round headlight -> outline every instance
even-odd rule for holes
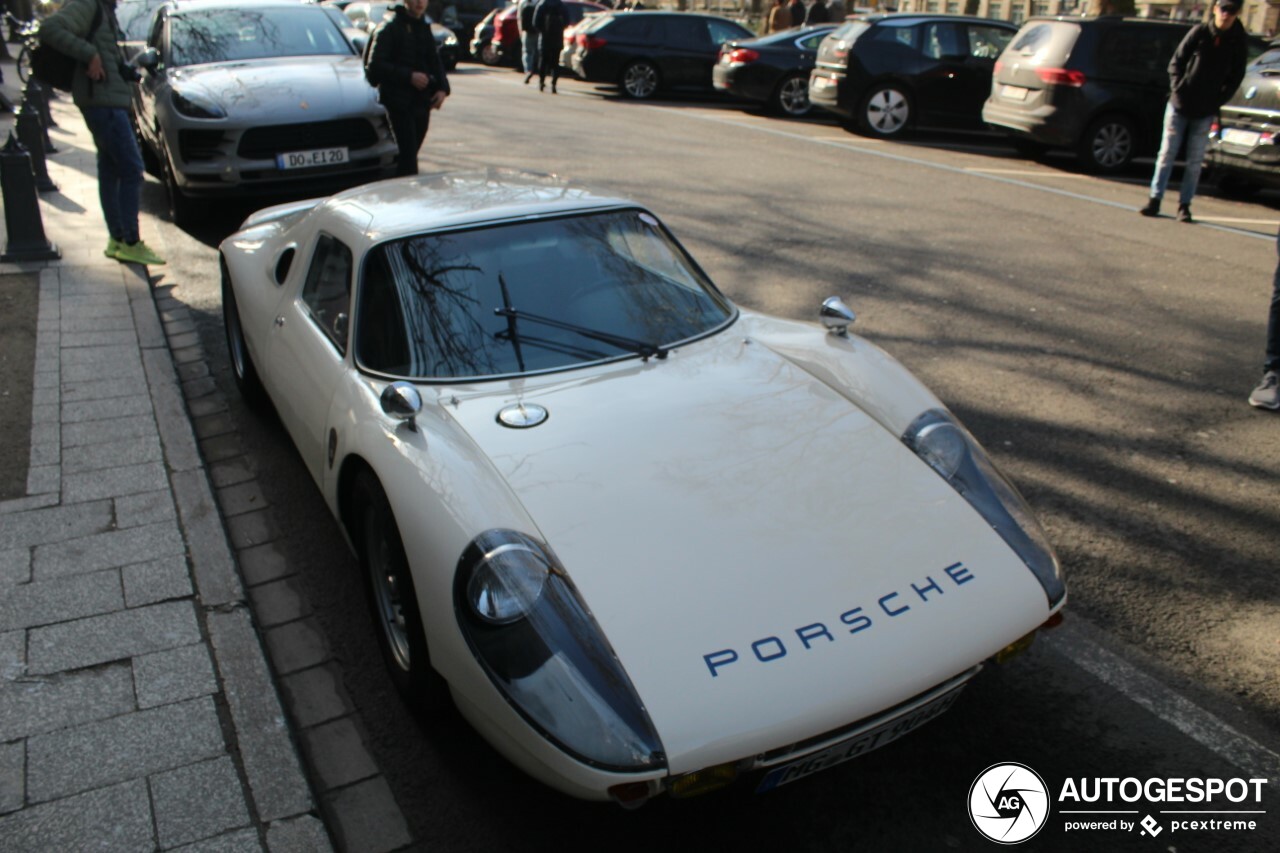
[[[938,422],[925,427],[916,437],[916,449],[922,459],[946,479],[951,480],[965,460],[968,452],[968,444],[962,432],[956,425],[946,422]]]
[[[467,586],[467,600],[475,614],[488,623],[495,625],[508,625],[525,617],[538,602],[552,569],[542,556],[524,544],[506,544],[482,556]]]

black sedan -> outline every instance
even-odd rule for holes
[[[883,138],[895,138],[920,125],[969,128],[982,128],[982,106],[990,92],[994,62],[1018,29],[1005,21],[952,15],[900,14],[847,21],[824,39],[819,49],[816,66],[810,78],[809,97],[813,105],[838,114],[866,133]]]
[[[758,38],[728,42],[721,47],[719,60],[713,70],[713,85],[718,90],[740,99],[764,105],[786,116],[799,117],[809,113],[808,83],[821,40],[837,27],[834,23],[791,29]]]
[[[589,82],[617,84],[625,96],[637,99],[651,98],[660,90],[677,89],[712,90],[712,70],[718,59],[721,46],[727,42],[753,38],[752,32],[736,22],[716,16],[694,13],[636,11],[602,13],[593,25],[576,36],[577,44],[572,56],[573,70],[580,78]]]

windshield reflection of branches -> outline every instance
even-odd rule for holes
[[[485,375],[497,372],[488,343],[489,338],[479,318],[483,313],[483,306],[469,285],[479,280],[482,271],[450,238],[437,237],[405,241],[399,245],[399,251],[388,251],[388,259],[404,313],[409,340],[410,363],[418,375],[452,376]]]
[[[312,27],[316,22],[333,27],[322,12],[306,17],[310,11],[294,10],[256,10],[221,10],[175,17],[172,39],[172,62],[175,66],[332,52],[315,46]]]

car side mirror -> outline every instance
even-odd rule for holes
[[[146,47],[135,56],[133,63],[135,67],[150,71],[154,71],[159,66],[159,54],[155,47]]]
[[[422,400],[419,392],[411,383],[404,381],[398,381],[386,386],[380,397],[381,407],[385,414],[397,420],[405,421],[411,430],[417,431],[415,419],[422,409]]]
[[[855,314],[838,296],[831,296],[824,301],[820,310],[820,317],[823,324],[830,333],[840,336],[848,336],[848,326],[857,320]]]

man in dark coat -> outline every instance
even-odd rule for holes
[[[560,69],[559,59],[563,46],[564,32],[568,25],[568,16],[562,0],[537,0],[533,15],[533,25],[539,36],[539,89],[544,90],[547,75],[551,76],[552,93],[555,93]]]
[[[1187,142],[1186,165],[1181,184],[1177,220],[1189,223],[1193,221],[1190,205],[1196,191],[1212,122],[1222,104],[1230,98],[1243,79],[1247,55],[1246,33],[1238,20],[1241,0],[1217,0],[1211,19],[1192,28],[1175,51],[1168,68],[1171,84],[1171,93],[1164,117],[1163,140],[1156,164],[1147,205],[1138,211],[1145,216],[1157,216],[1177,154],[1185,137]]]
[[[392,13],[376,29],[366,50],[365,69],[368,81],[378,88],[380,101],[387,111],[399,149],[397,176],[418,174],[417,156],[428,130],[431,111],[441,108],[450,91],[444,67],[437,51],[430,23],[424,17],[428,0],[405,0],[404,4],[393,8]]]
[[[808,7],[804,23],[807,26],[827,23],[830,19],[830,15],[829,10],[824,0],[814,0],[814,2]]]

